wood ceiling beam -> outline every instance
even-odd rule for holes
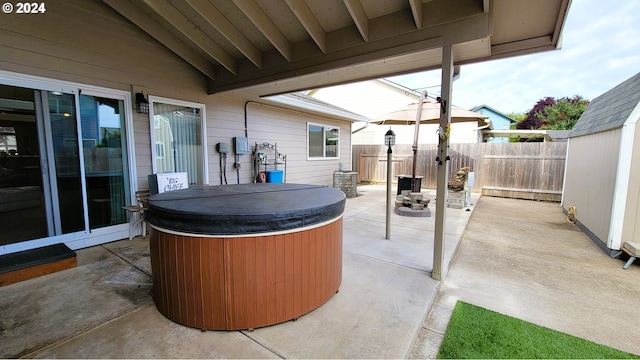
[[[364,41],[367,42],[369,41],[369,20],[364,9],[360,0],[344,0],[344,3],[348,10],[354,22]]]
[[[288,63],[281,63],[276,66],[259,70],[242,72],[236,76],[221,72],[215,81],[209,83],[209,93],[216,93],[244,88],[266,83],[289,79],[318,72],[327,71],[338,68],[346,68],[385,58],[390,58],[439,48],[446,44],[457,44],[489,37],[489,24],[490,14],[480,12],[475,15],[409,32],[369,42],[345,46],[338,50],[323,54],[319,52],[305,57],[297,58]]]
[[[262,33],[278,51],[287,61],[291,61],[292,57],[291,44],[287,39],[253,0],[233,0],[234,4],[241,10]]]
[[[323,53],[327,53],[327,48],[326,33],[312,12],[303,0],[285,0],[287,4],[319,48]]]
[[[417,29],[422,29],[423,11],[422,1],[420,0],[409,0],[411,10],[414,20]]]
[[[491,56],[503,57],[508,54],[510,55],[530,52],[534,52],[534,49],[539,48],[548,48],[554,46],[553,39],[551,35],[544,36],[503,44],[497,44],[491,46]]]
[[[214,65],[209,61],[192,49],[166,29],[151,18],[143,11],[128,1],[116,0],[102,0],[105,3],[166,47],[209,78],[213,80],[216,74]]]
[[[259,49],[250,41],[214,6],[209,1],[195,0],[186,0],[184,1],[194,9],[206,22],[217,30],[221,34],[235,47],[255,65],[260,69],[262,66],[262,55]]]
[[[205,53],[233,74],[237,74],[237,65],[235,59],[190,21],[174,7],[165,0],[141,0],[169,24],[192,42]]]

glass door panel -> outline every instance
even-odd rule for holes
[[[204,174],[202,119],[200,109],[186,106],[182,106],[157,102],[153,102],[153,131],[155,162],[155,169],[156,173],[177,172],[187,172],[190,185],[204,184]]]
[[[30,89],[10,86],[0,85],[0,223],[2,227],[2,234],[0,238],[0,245],[6,245],[23,241],[46,237],[48,233],[47,220],[44,201],[45,195],[42,178],[39,143],[39,135],[36,119],[34,90]]]
[[[84,205],[82,187],[76,114],[75,107],[75,96],[71,94],[65,94],[54,92],[47,92],[48,112],[48,125],[51,135],[50,139],[54,166],[51,173],[50,178],[54,194],[53,205],[56,222],[56,234],[65,234],[85,230],[84,215]]]
[[[126,204],[126,199],[130,198],[130,193],[126,143],[124,101],[85,95],[80,95],[80,110],[82,133],[82,146],[86,181],[90,228],[93,229],[127,222],[126,212],[122,208]]]

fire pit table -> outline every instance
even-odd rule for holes
[[[346,196],[338,189],[312,185],[267,183],[195,187],[151,196],[144,219],[151,225],[150,243],[154,301],[159,312],[171,320],[184,325],[205,330],[228,330],[251,329],[279,323],[298,318],[325,303],[338,291],[342,278],[342,242],[343,232],[342,217]]]

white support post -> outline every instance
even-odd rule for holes
[[[437,181],[436,204],[435,228],[432,279],[440,281],[443,277],[443,263],[445,228],[448,169],[448,160],[449,134],[451,119],[451,105],[453,74],[453,54],[451,45],[446,45],[443,47],[442,62],[442,74],[440,103],[441,107],[440,118],[440,126],[441,132],[438,146],[437,165]]]

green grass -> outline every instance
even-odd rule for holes
[[[489,358],[512,359],[585,359],[640,358],[639,356],[624,352],[563,333],[504,315],[466,303],[458,301],[454,310],[437,358],[458,359],[462,358],[469,359]]]

